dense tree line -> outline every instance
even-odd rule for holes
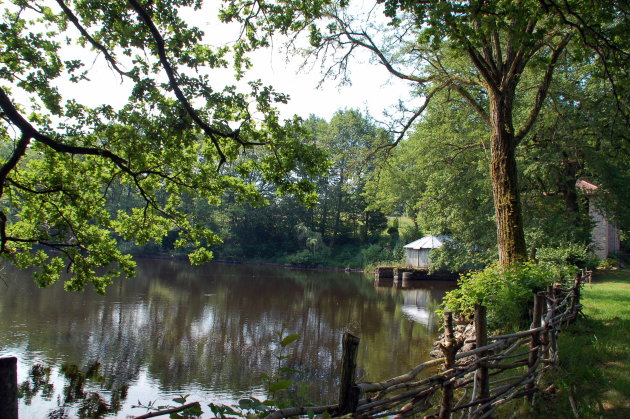
[[[388,219],[382,211],[370,209],[365,189],[370,174],[374,173],[378,162],[372,155],[377,148],[390,142],[390,134],[369,118],[356,110],[339,110],[328,122],[313,115],[302,123],[307,134],[309,144],[325,152],[328,157],[328,169],[324,175],[308,178],[316,186],[317,200],[313,203],[305,203],[292,196],[279,196],[276,186],[266,182],[257,172],[252,172],[242,181],[255,184],[262,193],[261,200],[256,202],[242,200],[232,193],[225,193],[215,206],[191,194],[183,198],[179,210],[185,213],[193,213],[221,238],[222,243],[214,245],[212,249],[217,258],[231,260],[261,260],[308,265],[334,265],[345,267],[359,268],[377,261],[391,259],[394,248],[400,253],[401,241],[412,236],[413,232],[401,239],[397,227],[388,227]],[[162,240],[139,248],[130,243],[128,250],[144,253],[175,252],[171,233]],[[127,193],[119,194],[119,199],[111,201],[111,213],[141,197],[130,197],[131,189],[127,189]]]

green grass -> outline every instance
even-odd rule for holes
[[[559,337],[559,365],[547,374],[544,385],[549,391],[540,398],[531,417],[560,418],[569,418],[577,416],[581,418],[630,418],[630,270],[596,272],[593,283],[585,285],[582,292],[583,311],[585,316],[561,333]]]

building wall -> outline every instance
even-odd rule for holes
[[[425,268],[429,266],[429,255],[430,249],[422,249],[418,250],[414,249],[406,249],[406,262],[407,266],[414,267]]]
[[[612,223],[608,221],[604,215],[599,211],[593,202],[593,200],[589,200],[589,214],[595,224],[591,234],[591,241],[593,246],[593,250],[597,257],[601,260],[605,259],[613,253],[618,252],[620,247],[620,239],[619,232]]]

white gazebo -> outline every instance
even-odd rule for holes
[[[445,242],[450,240],[450,237],[446,236],[437,236],[429,235],[403,246],[406,250],[406,263],[408,267],[424,268],[428,268],[430,263],[430,259],[429,255],[431,250],[437,248],[442,247]]]

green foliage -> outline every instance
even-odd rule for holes
[[[597,265],[597,269],[600,270],[605,270],[618,269],[619,267],[619,262],[617,259],[611,258],[606,258]]]
[[[579,268],[594,269],[599,263],[597,256],[591,251],[587,245],[580,243],[564,242],[557,246],[553,247],[542,247],[537,249],[536,258],[541,262],[560,266],[565,265],[574,266]]]
[[[547,286],[571,278],[575,270],[567,266],[561,266],[549,263],[524,262],[507,267],[502,267],[497,264],[493,264],[480,271],[463,274],[458,281],[458,288],[447,293],[438,312],[441,316],[445,310],[449,310],[462,319],[468,320],[473,318],[475,304],[487,306],[488,329],[496,331],[508,331],[517,330],[523,326],[528,326],[529,320],[529,309],[533,304],[533,299],[536,292],[545,290]]]
[[[68,273],[65,289],[77,291],[90,284],[101,294],[116,276],[133,276],[134,263],[121,249],[129,249],[129,242],[139,246],[161,246],[165,236],[171,249],[188,253],[192,263],[202,263],[214,256],[208,248],[222,241],[205,219],[205,213],[191,211],[187,205],[193,200],[204,201],[210,207],[219,205],[226,195],[258,207],[268,200],[264,188],[272,184],[274,195],[291,195],[308,205],[316,201],[314,178],[327,170],[326,156],[308,139],[299,117],[281,121],[275,106],[287,103],[288,97],[255,80],[241,86],[213,86],[214,74],[236,64],[235,79],[243,77],[247,65],[242,42],[233,47],[207,45],[203,31],[186,21],[183,14],[200,8],[203,2],[186,0],[110,2],[95,1],[59,2],[50,8],[43,2],[5,1],[0,17],[0,106],[3,116],[0,122],[0,257],[11,260],[22,269],[34,268],[37,283],[44,287],[57,281],[64,268]],[[71,91],[86,90],[92,64],[99,54],[129,89],[126,103],[114,105],[106,95],[94,107],[84,104]],[[74,89],[61,88],[66,82],[76,85]]]
[[[399,207],[416,220],[416,225],[403,230],[402,239],[405,244],[422,237],[422,233],[447,234],[453,239],[452,243],[432,253],[431,259],[437,265],[454,271],[484,264],[496,258],[496,230],[493,214],[492,197],[487,165],[487,153],[484,142],[485,128],[482,120],[470,116],[465,103],[444,95],[438,95],[433,100],[422,121],[416,125],[408,140],[398,146],[376,174],[369,181],[366,188],[373,207],[392,211]]]

